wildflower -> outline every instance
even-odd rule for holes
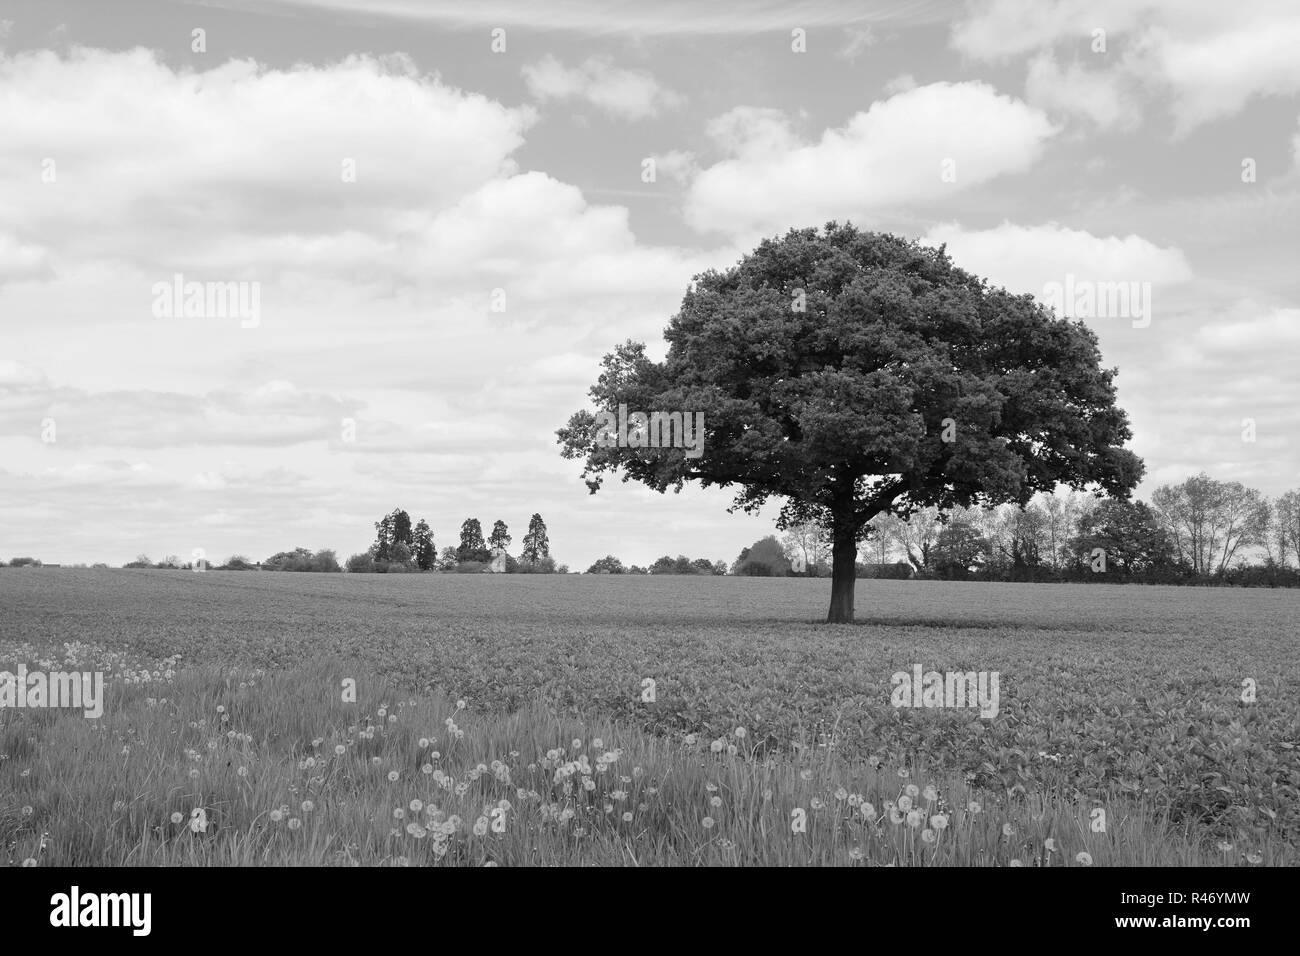
[[[346,747],[341,744],[335,746],[334,751],[337,756],[343,756],[346,751]]]
[[[704,828],[708,829],[712,828],[714,824],[714,820],[710,817],[706,816],[701,821]]]
[[[382,763],[382,758],[376,755],[371,758],[371,762],[373,766],[380,766]]]
[[[972,814],[977,814],[981,812],[981,805],[976,801],[971,800],[967,805],[968,812]]]
[[[902,779],[907,779],[910,775],[910,771],[905,767],[901,767],[897,772],[898,777]]]
[[[725,746],[724,741],[720,738],[713,741],[710,745],[710,751],[715,754],[721,753]]]
[[[864,801],[858,806],[863,818],[869,821],[873,821],[876,817],[876,812],[874,806],[870,802]]]
[[[1014,829],[1010,823],[1004,823],[1002,828],[1002,832],[1004,836],[1009,838],[1014,834]]]
[[[716,808],[722,806],[722,799],[717,796],[713,796],[709,802],[712,807]]]
[[[833,793],[837,801],[843,802],[849,798],[849,794],[845,788],[841,786]]]
[[[183,819],[183,814],[178,811],[172,813],[170,817],[172,824],[177,825],[181,823]]]
[[[941,831],[947,827],[948,823],[948,817],[943,814],[936,814],[930,817],[930,827],[937,831]]]
[[[592,747],[598,750],[603,749],[603,740],[600,738],[594,738],[592,742]]]
[[[403,819],[405,816],[405,810],[401,807],[396,807],[392,812],[393,817],[396,819]]]
[[[936,802],[938,798],[937,790],[932,786],[928,785],[922,793],[923,798],[930,803]]]
[[[826,806],[820,798],[814,797],[810,801],[810,805],[813,810],[821,810]]]
[[[742,726],[738,726],[734,732],[734,736],[738,739],[744,739],[747,734],[746,728]]]
[[[388,772],[387,779],[391,782],[396,782],[399,778],[399,772],[395,770]]]
[[[633,818],[633,813],[629,811],[625,811],[622,815],[622,820],[625,822],[632,822]]]
[[[897,805],[899,810],[906,812],[912,809],[912,801],[910,797],[911,796],[903,795],[898,798]]]
[[[225,714],[226,710],[225,705],[217,705],[216,710],[217,714]]]
[[[729,744],[726,748],[728,755],[735,756],[738,752],[738,748],[734,745]]]
[[[489,823],[488,818],[480,816],[473,826],[473,831],[474,835],[481,837],[487,834]]]
[[[423,809],[424,805],[422,801],[418,799],[412,799],[409,805],[409,809],[413,812],[418,813]]]
[[[465,699],[459,699],[456,704],[457,710],[461,710],[465,709],[467,705]]]
[[[920,794],[920,789],[914,784],[909,784],[903,789],[906,795],[914,799]]]
[[[380,718],[384,718],[387,714],[387,709],[384,707],[380,707],[377,711],[377,716]]]
[[[907,812],[906,817],[906,821],[909,827],[915,828],[920,827],[924,820],[924,815],[918,810],[913,809]]]
[[[1056,852],[1056,845],[1054,839],[1049,837],[1045,839],[1044,846],[1047,852],[1050,853]]]
[[[280,822],[284,817],[284,813],[278,809],[270,811],[269,817],[272,822]]]
[[[1221,841],[1217,844],[1217,848],[1224,853],[1230,853],[1233,849],[1233,844],[1227,840]]]
[[[858,846],[854,846],[849,851],[849,856],[852,861],[861,861],[864,857],[864,851]]]
[[[812,771],[809,769],[805,769],[800,772],[800,778],[805,781],[811,780],[812,776]]]
[[[30,805],[25,805],[22,809],[22,816],[32,816],[34,813],[34,808]]]
[[[934,830],[926,828],[922,831],[921,836],[922,841],[926,843],[934,843],[936,839],[936,834]]]
[[[188,776],[192,779],[197,779],[199,776],[199,771],[196,769],[192,769],[188,772]]]
[[[396,714],[390,714],[387,721],[391,724],[395,724],[398,719]]]
[[[301,805],[302,812],[309,813],[314,810],[314,803],[310,800],[304,800]]]
[[[1087,866],[1091,866],[1093,862],[1093,859],[1089,853],[1085,851],[1080,851],[1076,856],[1076,861],[1082,865]]]
[[[903,814],[896,808],[888,810],[888,816],[891,824],[898,825],[902,823],[904,819]]]
[[[576,751],[580,750],[582,747],[582,741],[578,738],[574,738],[572,742],[572,749]]]
[[[684,742],[688,745],[694,745],[697,741],[698,738],[696,734],[690,733],[685,736]]]
[[[1023,865],[1022,861],[1018,859],[1011,859],[1009,862],[1009,866],[1014,867],[1022,867]]]
[[[433,768],[432,764],[426,763],[421,766],[421,772],[427,775],[432,773],[434,768]]]

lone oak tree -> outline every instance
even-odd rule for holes
[[[614,447],[599,439],[600,419],[580,410],[557,432],[564,458],[585,458],[583,478],[594,494],[604,472],[619,471],[659,491],[697,479],[702,486],[741,486],[729,510],[757,511],[770,495],[785,498],[777,528],[815,520],[831,534],[833,567],[829,623],[853,622],[856,551],[873,516],[888,512],[905,520],[918,508],[1024,503],[1059,484],[1125,498],[1142,477],[1143,462],[1121,446],[1131,435],[1126,414],[1115,405],[1114,369],[1102,369],[1096,335],[1080,322],[1059,318],[1029,295],[1014,295],[956,267],[944,252],[902,238],[830,222],[822,229],[792,230],[783,237],[764,241],[733,268],[699,274],[664,334],[670,346],[663,363],[651,362],[642,343],[627,342],[603,359],[603,371],[589,393],[599,410],[704,412],[703,453],[689,458],[684,447]]]

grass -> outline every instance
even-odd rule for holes
[[[450,865],[1079,865],[1082,852],[1096,865],[1296,864],[1296,658],[1290,594],[1176,589],[859,582],[859,627],[814,624],[826,595],[821,582],[694,578],[400,576],[7,570],[0,574],[0,667],[104,669],[109,687],[102,719],[62,710],[0,710],[0,833],[13,865]],[[889,707],[889,674],[916,664],[1002,672],[1002,708],[997,718]],[[922,819],[892,822],[888,806],[910,798]],[[1257,682],[1257,702],[1240,701],[1243,677]],[[356,680],[356,703],[344,702],[343,679]],[[656,701],[642,700],[644,678],[656,680]],[[591,769],[562,770],[584,754]],[[603,772],[599,757],[622,751]]]

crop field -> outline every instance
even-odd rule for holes
[[[675,576],[387,575],[8,569],[0,572],[0,667],[104,672],[103,715],[92,719],[73,709],[0,708],[0,833],[10,865],[304,864],[309,865],[787,864],[1068,866],[1130,864],[1296,865],[1300,860],[1300,594],[1283,590],[859,581],[857,626],[822,625],[828,581]],[[965,706],[894,706],[892,675],[915,671],[996,674],[996,714]]]

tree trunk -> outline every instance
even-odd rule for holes
[[[832,593],[827,623],[841,623],[850,624],[854,622],[854,597],[857,552],[856,529],[849,520],[836,518],[834,523],[833,540]]]

